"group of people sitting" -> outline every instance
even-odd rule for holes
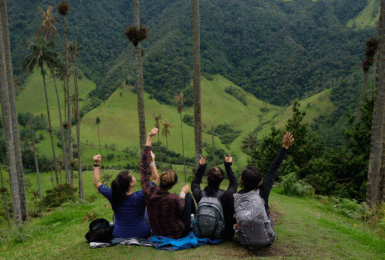
[[[158,174],[155,163],[155,157],[151,150],[152,137],[159,133],[157,128],[153,128],[147,137],[146,145],[142,153],[140,170],[142,187],[140,191],[134,192],[137,181],[133,175],[127,171],[121,171],[113,181],[110,188],[100,182],[100,163],[102,159],[100,154],[93,157],[94,163],[94,173],[93,186],[110,201],[114,212],[113,231],[112,235],[117,238],[146,237],[153,234],[176,239],[185,237],[192,229],[197,237],[219,238],[225,240],[231,240],[237,231],[240,243],[252,248],[258,248],[262,244],[270,245],[274,240],[275,235],[269,209],[268,198],[276,177],[278,168],[295,138],[289,133],[283,136],[282,147],[273,162],[265,180],[262,180],[262,176],[258,169],[252,166],[245,167],[241,173],[241,189],[238,193],[238,181],[231,167],[232,163],[231,155],[224,157],[224,167],[230,183],[226,191],[220,190],[220,185],[224,178],[224,171],[219,167],[211,167],[207,172],[207,185],[202,191],[200,185],[207,166],[206,158],[201,156],[200,165],[191,184],[191,188],[187,185],[182,188],[179,195],[169,192],[178,181],[178,175],[173,171],[168,171]]]

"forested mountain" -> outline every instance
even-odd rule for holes
[[[338,79],[347,77],[355,70],[359,68],[363,58],[366,40],[374,34],[374,27],[356,30],[347,26],[348,21],[356,17],[369,4],[379,6],[379,1],[349,0],[318,1],[250,0],[212,0],[200,2],[202,70],[206,74],[221,74],[257,97],[272,104],[283,105],[289,104],[293,99],[308,96],[335,85]],[[124,35],[124,29],[133,23],[131,1],[99,0],[94,2],[70,0],[71,8],[68,17],[69,38],[78,40],[85,49],[82,55],[82,69],[99,85],[92,95],[105,100],[126,78],[128,83],[134,84],[133,48]],[[171,103],[175,92],[184,91],[189,98],[192,91],[187,87],[191,78],[191,50],[192,46],[191,11],[191,3],[187,0],[150,0],[140,2],[141,22],[149,28],[150,35],[149,40],[144,42],[144,73],[145,89],[161,102]],[[11,31],[11,38],[15,72],[19,75],[22,59],[27,55],[23,42],[35,35],[41,20],[37,7],[56,6],[60,1],[44,0],[20,1],[8,0]],[[60,18],[56,26],[60,34],[63,29]],[[375,10],[371,15],[375,17],[379,13]]]

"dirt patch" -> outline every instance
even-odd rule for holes
[[[270,217],[272,218],[274,225],[279,225],[278,219],[279,220],[282,216],[282,214],[276,211],[276,209],[275,205],[270,203],[269,206],[270,204]]]

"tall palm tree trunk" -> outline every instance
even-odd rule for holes
[[[381,164],[379,176],[378,195],[378,202],[381,202],[379,203],[385,202],[385,126],[383,129],[383,136],[381,160]]]
[[[63,125],[61,111],[61,107],[59,95],[57,86],[56,81],[56,76],[54,71],[52,71],[55,88],[58,105],[59,118],[60,122],[61,136],[62,145],[63,149],[63,161],[65,169],[65,172],[66,182],[69,183],[69,172],[68,167],[67,156],[65,146],[65,138]]]
[[[24,182],[24,176],[20,144],[19,129],[17,115],[15,94],[13,82],[13,72],[11,54],[10,46],[9,29],[6,0],[0,0],[1,23],[3,28],[4,46],[4,50],[6,66],[7,79],[8,83],[9,99],[11,111],[12,124],[12,128],[14,139],[15,154],[17,175],[18,175],[18,182],[19,188],[20,202],[22,221],[26,221],[29,215],[28,211],[28,207],[25,189]]]
[[[7,157],[9,176],[11,190],[13,218],[15,223],[17,227],[21,225],[21,215],[20,200],[18,182],[18,177],[16,167],[16,163],[13,132],[12,125],[11,110],[9,100],[8,86],[6,70],[6,66],[4,54],[3,31],[2,26],[0,26],[0,78],[1,108],[3,119],[5,134],[5,140],[7,153]],[[4,16],[0,13],[1,24],[5,23],[4,22]],[[4,8],[3,4],[0,8]]]
[[[45,75],[43,67],[41,67],[41,71],[43,78],[43,83],[44,87],[46,104],[48,121],[49,126],[49,130],[51,142],[52,149],[53,155],[54,165],[54,169],[56,177],[56,183],[59,184],[59,176],[57,166],[57,162],[56,158],[55,147],[53,139],[52,127],[50,113],[48,99],[48,95],[46,85]]]
[[[4,204],[8,226],[11,227],[10,216],[8,208],[8,203],[6,193],[6,189],[4,185],[3,174],[2,169],[2,165],[0,164],[1,183],[2,187],[2,192],[3,196]]]
[[[74,82],[75,86],[76,106],[76,112],[75,116],[76,120],[77,143],[78,151],[78,170],[79,190],[79,198],[80,200],[84,200],[83,180],[82,175],[81,153],[80,130],[80,119],[79,98],[79,94],[77,80],[77,74],[75,61],[76,57],[75,56],[73,64],[74,68]]]
[[[371,206],[376,204],[378,200],[379,182],[379,176],[381,163],[381,159],[383,139],[383,129],[385,101],[385,54],[384,56],[385,48],[385,0],[381,0],[381,7],[379,25],[379,39],[376,80],[376,86],[374,100],[374,104],[372,124],[371,145],[368,176],[366,199],[366,203]]]
[[[137,87],[138,101],[138,111],[139,123],[140,145],[141,150],[144,148],[146,140],[145,114],[144,107],[144,96],[143,98],[144,92],[143,72],[142,63],[142,55],[141,42],[139,41],[135,49],[136,74],[137,78],[136,83]],[[134,24],[138,31],[140,28],[139,4],[139,0],[133,0],[133,8]]]
[[[199,0],[192,0],[192,14],[193,36],[193,84],[194,106],[194,123],[195,145],[196,169],[199,167],[199,160],[202,153],[202,135],[201,112],[201,96],[200,73],[200,29],[199,6]]]
[[[69,83],[69,65],[68,44],[68,33],[66,23],[66,16],[63,16],[64,38],[65,42],[65,46],[66,68],[66,81],[65,79],[66,87],[67,110],[68,134],[68,151],[69,155],[68,158],[68,162],[70,166],[70,182],[72,186],[74,186],[73,169],[73,165],[72,163],[73,159],[72,138],[72,132],[71,111],[71,101]]]
[[[185,160],[184,146],[183,131],[183,126],[182,128],[183,122],[182,117],[182,113],[180,113],[181,121],[181,128],[182,144],[183,159],[184,167],[185,183],[187,183],[186,165]]]
[[[39,195],[40,201],[42,201],[43,200],[41,186],[40,177],[38,161],[37,152],[35,142],[35,137],[33,128],[32,119],[31,117],[31,130],[32,140],[34,155],[35,166],[36,170],[38,183]]]

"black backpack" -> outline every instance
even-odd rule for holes
[[[223,209],[221,204],[220,199],[225,193],[224,191],[218,191],[215,197],[206,197],[205,191],[202,191],[202,197],[197,207],[196,214],[196,221],[193,225],[193,230],[196,236],[200,238],[212,238],[216,239],[223,238],[224,234],[225,222],[223,213]]]
[[[92,221],[89,226],[89,230],[85,236],[86,239],[88,243],[93,242],[101,242],[110,243],[113,237],[112,233],[114,227],[109,225],[109,223],[106,219],[102,218],[100,218]]]

